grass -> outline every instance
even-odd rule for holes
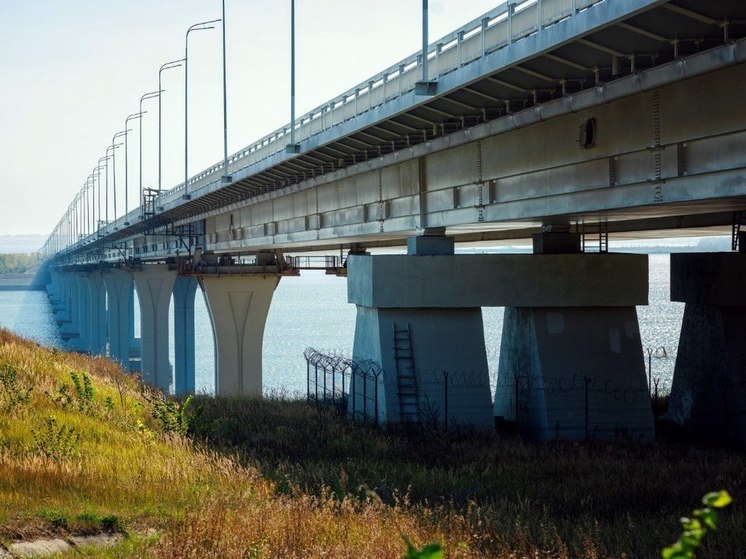
[[[390,431],[354,424],[331,410],[317,410],[303,402],[278,398],[196,398],[191,404],[188,437],[169,429],[163,414],[180,413],[154,392],[145,390],[108,360],[46,350],[0,330],[0,368],[8,364],[17,375],[0,386],[0,539],[7,541],[45,536],[113,531],[128,534],[121,544],[109,549],[93,548],[76,551],[74,556],[176,558],[363,557],[402,558],[407,550],[404,535],[418,548],[431,541],[442,542],[446,557],[565,558],[655,557],[679,535],[678,517],[696,507],[703,493],[726,488],[736,500],[722,515],[717,532],[706,537],[698,558],[743,556],[742,529],[746,520],[739,500],[746,477],[746,457],[740,452],[674,443],[531,443],[507,436],[415,431]],[[51,448],[61,427],[79,439],[64,451],[47,453],[37,442],[46,432]],[[50,432],[47,426],[50,417],[56,419]]]

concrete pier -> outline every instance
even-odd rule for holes
[[[379,413],[380,421],[399,421],[407,406],[398,396],[403,391],[397,378],[411,366],[415,371],[419,417],[431,417],[437,411],[442,419],[446,405],[443,373],[462,377],[460,390],[448,390],[448,424],[492,426],[493,416],[481,318],[481,306],[507,306],[493,415],[519,423],[519,428],[536,438],[630,437],[653,438],[653,425],[635,305],[647,303],[647,256],[606,254],[467,255],[435,255],[351,256],[348,261],[348,299],[358,307],[353,358],[377,360],[384,370]],[[409,326],[412,360],[404,359],[394,333]],[[441,374],[441,386],[427,386],[421,381]],[[532,390],[519,390],[528,383]]]
[[[130,370],[130,333],[132,328],[130,312],[130,300],[133,288],[133,278],[128,271],[116,269],[106,270],[103,276],[107,294],[108,306],[109,340],[109,349],[110,357],[120,363],[126,370]]]
[[[96,269],[85,274],[89,299],[88,312],[88,346],[92,355],[104,355],[106,348],[107,333],[108,327],[106,316],[106,290],[101,273]]]
[[[176,276],[176,270],[170,270],[167,264],[150,264],[132,272],[132,276],[138,296],[141,321],[141,373],[143,381],[158,387],[168,393],[172,384],[172,371],[169,359],[169,309],[171,297]]]
[[[686,303],[680,337],[669,406],[669,417],[698,436],[709,441],[730,442],[746,448],[746,345],[743,340],[746,329],[746,291],[743,286],[746,275],[746,252],[732,253],[671,254],[671,300]]]
[[[194,313],[195,297],[198,282],[194,277],[186,276],[177,276],[173,289],[174,311],[174,341],[175,345],[174,382],[175,394],[195,394],[195,317]]]
[[[205,294],[212,323],[216,352],[216,394],[248,394],[261,395],[262,387],[262,350],[264,329],[273,293],[281,277],[276,274],[257,274],[207,275],[199,277],[200,285]]]

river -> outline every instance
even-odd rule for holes
[[[309,271],[298,277],[286,277],[281,280],[273,298],[265,330],[263,364],[264,392],[279,392],[292,396],[304,394],[306,383],[303,352],[306,347],[351,353],[355,319],[355,306],[347,303],[346,279]],[[649,258],[650,281],[649,305],[637,307],[643,349],[653,351],[652,376],[660,381],[659,389],[664,393],[670,389],[684,304],[669,302],[669,254],[651,254]],[[0,326],[45,345],[64,348],[44,291],[0,291]],[[211,394],[214,389],[214,346],[211,327],[203,297],[198,289],[195,310],[197,390]],[[484,308],[483,313],[486,347],[492,382],[495,386],[502,325],[503,308]],[[136,311],[136,330],[139,330],[139,317]],[[173,338],[170,345],[173,364]]]

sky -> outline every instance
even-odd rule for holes
[[[124,130],[126,116],[139,112],[141,95],[158,89],[158,70],[163,63],[184,57],[184,35],[189,25],[221,17],[221,0],[0,0],[0,235],[49,234],[106,151],[115,133]],[[296,115],[302,115],[417,51],[421,44],[421,0],[296,0]],[[230,154],[290,122],[290,0],[226,0],[228,148]],[[221,27],[189,34],[189,176],[223,159]],[[162,115],[162,173],[164,189],[178,185],[184,176],[184,67],[163,72]],[[499,0],[429,0],[430,43],[500,4]],[[157,187],[158,99],[143,101],[142,186]],[[127,139],[127,205],[130,210],[138,205],[139,179],[139,121],[129,120]],[[116,149],[118,215],[124,212],[124,148]]]

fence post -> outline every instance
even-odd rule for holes
[[[336,404],[336,366],[333,366],[332,371],[332,404]]]
[[[448,393],[449,373],[447,370],[443,371],[444,383],[444,424],[446,432],[448,431]]]
[[[375,379],[375,389],[374,404],[375,422],[377,426],[379,424],[378,405],[379,383],[379,377],[381,373],[380,371],[376,372],[374,377]]]
[[[315,363],[315,399],[317,406],[318,404],[318,384],[319,386],[318,379],[318,363]]]
[[[363,423],[367,422],[367,380],[368,380],[366,376],[364,376],[363,379]]]
[[[356,403],[356,367],[353,361],[351,368],[351,372],[350,391],[352,395],[352,413],[353,419],[356,419],[357,410]]]
[[[307,359],[307,399],[310,399],[310,360]]]
[[[589,419],[589,386],[591,379],[587,377],[584,377],[585,391],[585,400],[584,404],[585,410],[585,440],[588,441]]]

